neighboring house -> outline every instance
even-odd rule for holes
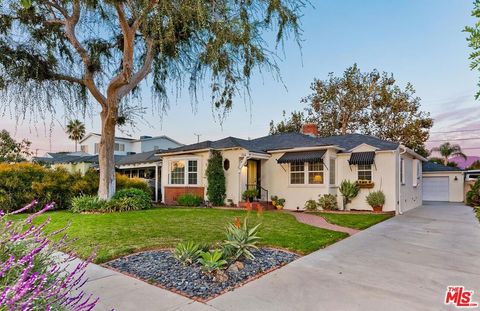
[[[132,178],[134,177],[144,179],[154,191],[154,200],[157,202],[161,200],[160,178],[162,162],[160,157],[156,154],[159,150],[150,151],[126,156],[117,161],[116,165],[118,172]]]
[[[162,201],[167,204],[175,204],[179,195],[186,193],[194,193],[206,199],[207,180],[205,174],[208,159],[212,150],[219,150],[224,158],[224,170],[226,178],[226,198],[238,205],[242,200],[242,193],[248,188],[256,188],[260,191],[259,200],[268,201],[272,195],[287,199],[284,207],[291,210],[302,209],[308,199],[318,200],[319,196],[328,193],[337,195],[340,207],[342,200],[338,188],[342,180],[370,180],[374,182],[374,189],[361,189],[360,194],[349,205],[350,209],[371,210],[365,199],[369,192],[375,190],[382,190],[386,196],[385,211],[394,211],[398,213],[422,205],[422,181],[421,162],[427,160],[399,143],[382,140],[375,137],[357,134],[327,137],[317,137],[317,127],[307,123],[302,133],[293,133],[272,135],[250,140],[229,137],[215,141],[206,141],[161,152],[163,169],[161,173]]]
[[[461,168],[447,166],[432,162],[425,162],[423,165],[423,200],[428,201],[458,202],[462,202],[464,199],[464,173]]]
[[[47,165],[53,168],[58,167],[63,167],[68,171],[72,173],[77,172],[83,174],[89,169],[98,167],[98,155],[93,155],[82,152],[77,152],[67,153],[63,152],[59,153],[53,153],[49,152],[43,157],[33,157],[31,161],[37,163]],[[115,155],[115,161],[119,160],[124,156]]]
[[[115,137],[114,155],[127,155],[139,153],[156,150],[165,150],[182,146],[182,144],[166,136],[158,136],[154,137],[148,136],[142,136],[138,139],[119,137]],[[90,133],[79,142],[81,151],[87,153],[95,155],[99,153],[100,139],[102,135],[95,133]]]

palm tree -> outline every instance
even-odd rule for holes
[[[69,139],[75,141],[75,152],[77,152],[77,142],[84,138],[85,134],[85,126],[82,122],[77,119],[74,120],[70,120],[68,124],[67,125],[66,132],[68,135]]]
[[[461,147],[457,144],[452,144],[448,142],[444,143],[438,147],[432,148],[432,152],[436,151],[440,153],[443,158],[443,161],[444,165],[448,165],[449,161],[449,158],[457,156],[461,157],[466,160],[467,156],[463,153]]]

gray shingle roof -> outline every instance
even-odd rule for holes
[[[147,163],[160,161],[162,159],[158,156],[155,156],[155,154],[159,153],[159,150],[155,150],[151,151],[145,152],[126,156],[120,159],[116,162],[116,165],[125,165],[141,163]]]
[[[246,140],[233,137],[229,137],[215,141],[206,141],[167,150],[162,153],[193,151],[204,149],[219,149],[239,147],[254,152],[259,152],[264,153],[268,151],[305,147],[311,147],[332,145],[336,145],[348,151],[362,144],[368,144],[380,150],[394,150],[398,148],[399,143],[392,142],[384,140],[371,136],[359,134],[351,134],[339,136],[319,137],[314,137],[298,133],[287,133],[266,136],[250,140]]]
[[[98,155],[75,155],[60,153],[49,153],[51,157],[34,157],[32,162],[41,162],[49,164],[74,163],[89,163],[98,164]],[[119,155],[115,155],[115,163],[121,159],[126,156]]]
[[[461,171],[463,170],[457,167],[453,167],[447,166],[433,162],[425,162],[422,164],[422,168],[423,172],[434,172],[453,171]]]

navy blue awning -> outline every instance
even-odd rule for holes
[[[351,153],[351,156],[349,160],[349,164],[352,165],[372,165],[374,162],[375,154],[374,150],[370,152],[357,152]]]
[[[322,162],[323,164],[323,157],[325,154],[326,150],[316,150],[312,151],[306,151],[292,152],[288,152],[281,156],[277,161],[279,163],[302,163],[306,162],[310,163],[315,162]]]

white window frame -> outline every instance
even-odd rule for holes
[[[336,157],[331,157],[329,161],[329,167],[330,171],[329,172],[329,184],[334,186],[335,185],[337,184],[337,180],[336,165],[337,161]],[[332,181],[332,173],[333,175],[333,184]]]
[[[80,148],[82,152],[88,153],[88,145],[81,145]]]
[[[357,180],[368,180],[366,179],[360,179],[359,177],[359,173],[362,172],[370,172],[370,181],[373,181],[373,171],[372,164],[368,165],[363,165],[365,166],[369,166],[369,169],[363,169],[365,168],[360,169],[361,164],[360,164],[358,165],[357,166]]]
[[[289,172],[288,180],[289,186],[294,187],[302,187],[306,186],[311,187],[320,187],[325,186],[325,171],[323,162],[320,162],[321,164],[321,171],[310,171],[309,168],[309,162],[305,162],[303,163],[304,171],[303,169],[304,178],[303,183],[292,183],[291,181],[292,173],[296,173],[295,172],[299,173],[302,171],[292,171],[291,168],[292,163],[289,164],[289,169],[288,174]],[[322,182],[320,183],[309,183],[309,173],[311,172],[322,172]]]
[[[116,142],[114,145],[114,151],[124,152],[125,150],[125,144],[119,143]]]
[[[170,159],[168,162],[168,168],[167,185],[171,186],[190,187],[194,187],[202,185],[200,181],[201,177],[201,159],[197,157],[193,158],[189,157],[190,158],[178,158]],[[173,184],[171,181],[171,174],[172,164],[175,162],[180,162],[184,162],[184,176],[183,183],[181,184]],[[189,170],[189,162],[191,161],[196,161],[197,163],[197,168],[196,172],[190,171]],[[189,175],[196,173],[196,183],[194,184],[190,184],[189,181]]]
[[[412,176],[412,183],[413,187],[417,187],[419,183],[420,177],[420,170],[419,165],[420,161],[418,159],[414,159],[413,161],[412,170],[413,171]]]

